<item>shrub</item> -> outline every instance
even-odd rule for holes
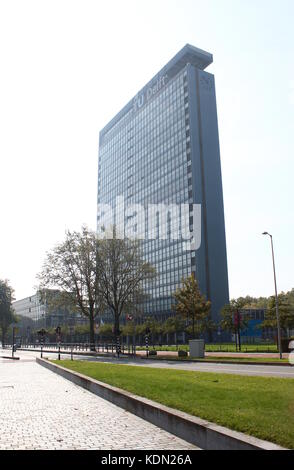
[[[178,357],[188,357],[188,355],[187,351],[181,350],[179,350],[178,353]]]
[[[149,356],[157,356],[157,351],[155,350],[150,350],[149,352]]]

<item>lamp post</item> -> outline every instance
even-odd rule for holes
[[[12,358],[14,358],[15,346],[15,326],[13,323],[12,330]]]
[[[272,256],[273,264],[274,279],[275,287],[275,292],[276,312],[277,323],[278,337],[278,343],[280,358],[281,359],[283,358],[281,340],[281,332],[280,323],[279,306],[278,299],[277,282],[276,275],[275,260],[273,242],[273,236],[267,232],[264,232],[263,235],[268,236],[270,237],[271,241]]]

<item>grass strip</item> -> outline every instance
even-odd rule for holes
[[[278,353],[277,345],[273,344],[255,344],[253,345],[242,345],[241,352],[256,353]],[[233,344],[206,344],[205,346],[206,352],[228,352],[235,353],[241,351],[236,351],[236,346]],[[155,351],[160,351],[175,352],[179,350],[189,351],[189,345],[170,346],[166,346],[154,346]],[[137,347],[137,349],[142,351],[147,348],[143,347]]]
[[[80,373],[100,381],[173,408],[218,424],[280,445],[294,450],[294,379],[267,378],[198,372],[107,364],[82,361],[54,361],[59,365]]]

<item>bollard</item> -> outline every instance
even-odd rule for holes
[[[58,347],[58,359],[60,362],[60,344]]]
[[[148,335],[145,336],[146,352],[146,356],[149,357],[149,339]]]
[[[121,349],[120,338],[121,337],[117,336],[116,349],[117,354],[118,358],[120,357]]]

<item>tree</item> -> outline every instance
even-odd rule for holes
[[[145,319],[144,323],[138,326],[138,332],[144,337],[148,336],[150,344],[154,344],[154,340],[157,335],[160,339],[163,332],[163,327],[162,323],[158,321],[152,316],[146,318]]]
[[[113,336],[113,326],[110,324],[104,324],[99,327],[99,335],[102,337],[112,338]]]
[[[209,341],[210,342],[212,342],[212,338],[213,338],[212,334],[217,330],[217,326],[215,322],[209,317],[211,316],[207,316],[201,321],[196,323],[194,327],[194,335],[202,336],[206,334],[208,335]],[[193,328],[192,324],[186,325],[185,332],[188,333],[189,335],[193,335]]]
[[[268,300],[266,297],[262,297],[256,298],[249,296],[245,296],[247,297],[241,297],[235,300],[244,307],[241,308],[248,309],[263,309],[267,307]]]
[[[122,331],[123,336],[128,337],[128,336],[132,336],[136,335],[137,331],[137,327],[134,321],[129,321],[126,323],[127,324],[123,326]]]
[[[286,293],[285,295],[289,302],[289,303],[293,308],[294,306],[294,289],[292,289],[292,290]]]
[[[183,332],[185,330],[185,326],[183,318],[179,315],[177,315],[167,319],[163,325],[163,332],[166,334],[175,334],[176,346],[178,345],[178,334],[179,332]]]
[[[143,259],[141,252],[140,244],[139,240],[118,239],[116,235],[116,229],[114,228],[111,235],[107,238],[99,240],[99,281],[104,302],[113,315],[114,321],[114,333],[116,337],[120,337],[120,319],[123,314],[134,313],[138,312],[140,303],[146,298],[144,287],[155,278],[156,274],[155,268]]]
[[[6,346],[5,345],[5,341],[8,330],[11,324],[17,321],[17,319],[12,308],[12,304],[14,292],[13,290],[7,281],[0,280],[0,325],[1,333],[2,347]]]
[[[198,331],[209,316],[211,307],[211,302],[205,299],[205,298],[201,293],[199,288],[198,283],[193,274],[182,281],[182,287],[177,290],[173,295],[176,301],[175,309],[178,314],[183,316],[192,321],[192,329],[193,337],[195,337],[195,325]]]
[[[212,337],[212,333],[216,331],[217,331],[218,328],[216,323],[209,317],[211,316],[207,316],[203,321],[200,326],[200,332],[203,334],[207,333],[208,334],[211,339]]]
[[[291,293],[286,294],[281,292],[278,297],[279,312],[280,320],[280,324],[281,328],[287,337],[287,329],[294,329],[294,306],[292,302]],[[276,304],[275,297],[271,297],[269,301],[265,316],[265,321],[261,324],[261,328],[270,328],[277,329]]]
[[[240,310],[244,309],[244,307],[247,303],[247,299],[241,298],[236,300],[232,299],[229,304],[225,305],[221,311],[221,318],[222,316],[221,324],[221,328],[225,331],[227,331],[235,335],[236,339],[236,351],[238,348],[238,342],[239,344],[239,349],[241,352],[241,332],[248,327],[248,323],[243,315],[242,317]]]
[[[74,334],[77,335],[85,335],[89,333],[89,329],[87,325],[78,325],[74,327]]]
[[[104,305],[99,282],[98,257],[98,241],[95,232],[90,231],[87,227],[82,227],[81,232],[75,232],[67,231],[65,241],[57,245],[52,251],[48,253],[42,270],[38,277],[40,281],[40,287],[48,303],[55,306],[59,305],[72,310],[79,310],[89,321],[90,338],[91,348],[95,349],[94,345],[95,341],[95,319],[104,309]],[[56,292],[56,288],[59,292],[57,296]]]

